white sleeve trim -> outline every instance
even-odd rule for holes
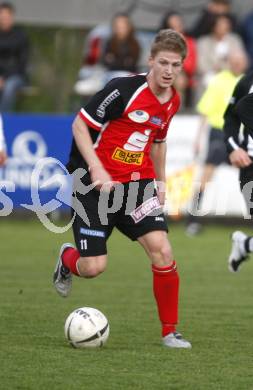
[[[83,115],[92,123],[98,127],[101,128],[102,126],[102,124],[93,119],[87,112],[87,111],[84,110],[84,108],[80,108],[82,109],[80,110]]]
[[[234,141],[233,137],[229,137],[228,140],[229,143],[234,150],[240,149],[239,148],[239,147],[235,141]]]

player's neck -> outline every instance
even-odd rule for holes
[[[163,104],[169,101],[171,98],[173,94],[172,87],[164,88],[163,88],[156,84],[152,78],[153,77],[147,77],[148,84],[150,89],[152,92],[156,97],[161,104]]]

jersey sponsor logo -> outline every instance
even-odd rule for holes
[[[137,223],[144,219],[147,216],[153,212],[153,211],[161,208],[161,206],[157,196],[155,196],[147,200],[139,206],[132,212],[131,211],[130,215],[136,224]]]
[[[97,230],[93,230],[85,228],[80,228],[80,233],[87,236],[91,236],[105,238],[105,232]]]
[[[149,140],[149,137],[151,133],[151,130],[148,129],[144,131],[144,134],[140,132],[135,131],[137,132],[132,133],[128,139],[126,144],[124,144],[124,148],[125,150],[134,151],[143,151],[145,148]]]
[[[156,116],[152,116],[150,119],[150,121],[151,123],[156,125],[161,126],[163,120],[160,118]]]
[[[131,120],[137,123],[142,123],[146,122],[149,118],[149,114],[147,112],[140,110],[136,110],[129,113],[128,116]]]
[[[112,158],[114,160],[119,161],[123,163],[128,164],[141,165],[143,161],[144,153],[145,152],[131,152],[118,147],[117,147],[114,152]]]
[[[103,118],[104,118],[105,114],[105,110],[107,106],[109,106],[111,102],[115,100],[119,95],[120,97],[120,93],[118,89],[116,89],[110,93],[102,102],[97,109],[96,113],[98,117]]]

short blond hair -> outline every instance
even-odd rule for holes
[[[171,29],[164,29],[159,31],[154,40],[151,47],[151,56],[154,57],[158,52],[163,51],[169,51],[177,53],[181,55],[182,59],[183,60],[184,60],[187,54],[187,46],[185,40],[181,34]]]

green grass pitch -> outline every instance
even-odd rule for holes
[[[183,226],[175,224],[171,226],[170,236],[181,277],[180,324],[178,328],[193,344],[193,350],[169,350],[160,344],[160,326],[152,293],[152,277],[149,263],[142,248],[131,242],[115,231],[109,241],[109,262],[107,271],[97,279],[87,280],[75,278],[71,296],[64,300],[55,293],[51,280],[59,247],[62,242],[72,240],[72,231],[62,235],[51,234],[37,221],[21,221],[2,219],[0,225],[1,244],[0,297],[0,389],[7,390],[87,390],[140,390],[224,390],[253,390],[253,262],[246,263],[239,274],[228,273],[226,261],[230,246],[229,236],[234,227],[209,226],[199,237],[192,239],[185,236]],[[65,319],[72,310],[82,306],[96,307],[108,317],[111,329],[109,340],[105,347],[97,350],[76,350],[70,347],[65,340],[63,330]]]

